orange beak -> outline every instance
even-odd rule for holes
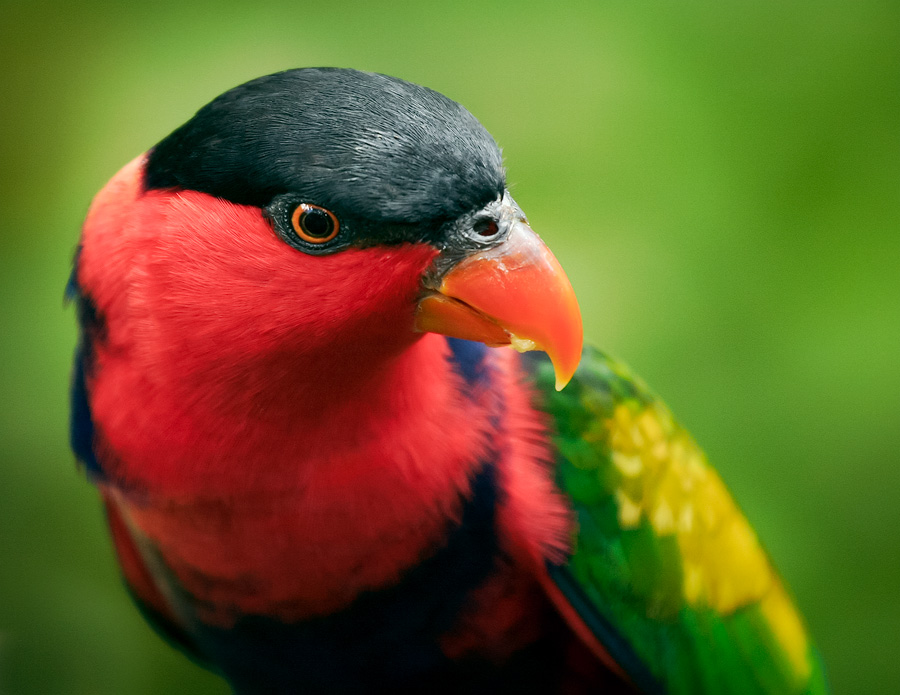
[[[561,390],[573,376],[581,358],[583,332],[580,311],[572,286],[556,258],[524,221],[515,221],[507,239],[500,245],[468,256],[452,267],[443,277],[437,291],[427,294],[418,304],[415,329],[484,343],[491,346],[510,345],[521,352],[538,349],[547,353],[554,365],[557,390]]]

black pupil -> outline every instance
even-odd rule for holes
[[[329,236],[333,230],[333,222],[328,213],[323,210],[316,208],[310,208],[302,213],[300,220],[301,227],[307,234],[313,237],[322,238]]]
[[[473,227],[474,231],[481,236],[488,237],[495,235],[498,230],[497,222],[491,219],[483,219],[476,222]]]

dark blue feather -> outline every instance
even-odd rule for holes
[[[481,343],[453,338],[447,338],[447,342],[451,350],[451,360],[455,369],[466,381],[469,386],[473,387],[479,384],[486,384],[489,379],[485,358],[490,348]]]
[[[89,475],[97,479],[103,479],[103,472],[94,449],[94,440],[95,430],[89,404],[86,379],[88,371],[94,367],[93,341],[102,336],[103,322],[93,303],[81,289],[77,281],[77,272],[78,254],[76,254],[74,266],[66,286],[65,295],[66,300],[75,302],[80,330],[79,342],[75,352],[70,391],[70,421],[69,426],[70,445],[77,459],[85,468]]]
[[[592,602],[584,593],[568,569],[564,566],[547,563],[548,574],[566,598],[572,607],[602,644],[614,661],[626,671],[634,684],[638,687],[639,692],[648,695],[661,695],[665,692],[661,685],[652,675],[630,645],[622,636],[596,609]]]

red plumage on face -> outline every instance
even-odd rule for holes
[[[259,208],[239,205],[195,191],[140,191],[141,162],[137,159],[110,182],[111,195],[99,195],[85,226],[79,280],[118,335],[110,335],[111,343],[132,343],[147,353],[148,367],[173,362],[167,352],[178,354],[179,379],[231,362],[245,366],[247,360],[266,359],[288,350],[318,364],[305,363],[307,370],[354,356],[359,358],[402,349],[418,338],[411,326],[422,273],[438,251],[424,244],[349,250],[326,256],[309,256],[282,243]],[[397,330],[396,320],[407,314],[411,331]],[[93,264],[92,255],[104,260]]]
[[[171,421],[166,448],[169,453],[181,437],[184,451],[205,452],[221,439],[221,458],[233,458],[239,453],[226,447],[246,445],[246,441],[233,442],[220,431],[225,424],[271,437],[298,418],[312,429],[352,393],[359,404],[392,362],[423,337],[413,331],[413,316],[422,274],[437,252],[430,245],[409,245],[347,250],[329,256],[309,256],[282,243],[259,208],[237,205],[196,191],[142,191],[142,159],[126,166],[95,199],[84,228],[78,283],[93,301],[107,328],[104,339],[96,348],[100,379],[93,387],[93,406],[102,437],[115,437],[116,459],[131,461],[148,458],[147,441],[137,439],[140,432],[158,431],[161,421]],[[162,462],[131,467],[144,480]],[[160,479],[172,484],[188,472],[178,467]],[[316,402],[316,412],[303,411],[308,402]]]

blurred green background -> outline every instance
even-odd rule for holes
[[[334,64],[384,72],[430,86],[467,105],[503,145],[514,195],[567,269],[583,304],[588,340],[630,363],[669,403],[718,465],[792,587],[824,654],[836,693],[896,693],[900,683],[900,465],[900,7],[897,2],[601,2],[343,3],[319,2],[10,3],[0,4],[0,167],[0,327],[0,694],[226,693],[225,685],[172,651],[144,625],[120,586],[97,500],[66,448],[66,401],[74,317],[61,298],[80,224],[91,197],[119,167],[160,139],[215,95],[249,78],[290,67]]]

